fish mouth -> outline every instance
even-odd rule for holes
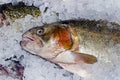
[[[24,47],[29,43],[31,43],[31,45],[34,41],[35,42],[37,41],[31,37],[25,36],[24,35],[21,42],[20,40],[20,44],[23,48]],[[43,47],[43,43],[40,39],[39,41],[39,46],[42,47]]]
[[[25,46],[30,42],[34,41],[34,39],[30,37],[26,36],[25,35],[22,39],[22,41],[20,41],[20,44],[22,47]]]
[[[23,37],[22,41],[23,40],[24,41],[35,41],[33,38],[27,36]]]

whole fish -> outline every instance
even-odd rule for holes
[[[80,20],[69,20],[58,22],[53,23],[33,28],[24,33],[22,37],[22,41],[20,43],[23,49],[33,54],[37,55],[61,66],[66,69],[68,68],[67,66],[79,64],[81,63],[92,64],[104,58],[108,55],[112,53],[112,49],[109,48],[116,46],[118,44],[120,44],[120,25],[117,24],[113,22],[109,22],[102,20],[94,21],[96,20],[88,20],[82,19]],[[117,50],[116,48],[116,53],[120,54],[120,45]]]
[[[10,19],[11,21],[15,21],[16,19],[23,18],[28,14],[32,15],[33,17],[37,17],[41,15],[41,13],[39,9],[39,8],[36,7],[32,5],[33,6],[28,6],[23,3],[24,2],[19,2],[19,3],[15,5],[11,5],[13,4],[11,3],[0,5],[0,10],[1,16],[0,14],[1,26],[3,23],[2,24],[3,19]]]

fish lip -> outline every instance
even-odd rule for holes
[[[23,36],[21,42],[20,40],[20,44],[22,47],[27,45],[28,42],[30,42],[34,41],[34,39],[30,37],[26,36]]]
[[[27,36],[23,36],[22,41],[36,41],[32,38]]]
[[[22,46],[26,46],[29,42],[34,42],[36,40],[31,37],[27,36],[23,36],[22,39],[22,41],[20,41],[20,45]],[[38,46],[43,47],[44,45],[42,41],[41,39],[40,41],[40,45]]]

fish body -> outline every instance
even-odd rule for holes
[[[120,46],[119,46],[116,45],[120,45],[120,25],[114,23],[101,20],[96,21],[94,20],[88,20],[82,19],[80,20],[69,20],[65,21],[57,22],[50,24],[37,27],[35,27],[25,32],[22,37],[23,37],[23,39],[20,43],[23,49],[31,53],[39,56],[55,63],[58,64],[67,70],[74,72],[74,70],[70,68],[70,64],[71,66],[82,63],[88,64],[92,64],[95,63],[101,59],[103,59],[107,57],[113,52],[112,48],[118,46],[117,47],[117,49],[113,51],[115,52],[113,53],[119,54],[120,52]],[[76,70],[78,68],[77,66]],[[77,74],[77,71],[76,72]]]
[[[36,7],[32,5],[33,6],[28,6],[23,3],[24,2],[19,2],[18,4],[14,5],[11,4],[11,3],[0,5],[0,13],[2,14],[2,18],[0,18],[0,19],[4,18],[5,19],[10,19],[11,21],[15,21],[16,19],[23,18],[28,14],[32,15],[33,17],[37,17],[41,15],[41,13],[39,9],[39,8]]]
[[[118,45],[120,45],[120,25],[113,22],[109,22],[104,20],[97,20],[99,21],[92,20],[94,21],[86,20],[75,21],[71,20],[73,21],[65,21],[61,22],[62,24],[73,25],[74,28],[75,26],[76,30],[76,31],[78,35],[79,41],[79,45],[80,51],[82,51],[84,53],[88,53],[92,54],[90,53],[94,54],[101,59],[107,59],[106,56],[108,56],[113,52],[113,48],[112,50],[113,46],[114,48]],[[118,55],[120,52],[120,48],[119,46],[116,48],[119,48],[115,51]]]

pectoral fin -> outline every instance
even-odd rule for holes
[[[77,57],[75,57],[75,62],[77,63],[82,61],[88,64],[92,64],[96,62],[97,62],[97,58],[95,56],[87,54],[81,53],[75,53],[73,54]]]
[[[75,64],[83,62],[88,64],[92,64],[96,62],[97,62],[97,58],[94,56],[89,54],[79,53],[75,53],[70,51],[66,51],[64,52],[63,52],[56,57],[51,61],[53,61],[57,63],[71,64]]]

